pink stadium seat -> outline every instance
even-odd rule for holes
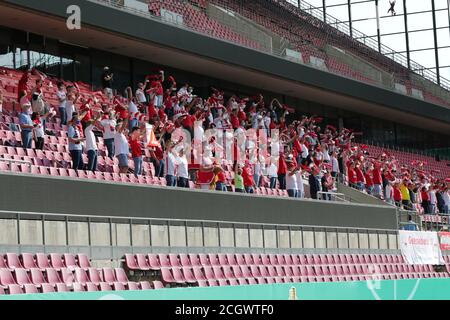
[[[239,285],[248,285],[248,279],[246,278],[238,278],[237,280]]]
[[[178,255],[176,254],[169,254],[169,261],[171,266],[174,267],[181,267],[180,260],[179,262]]]
[[[277,258],[278,257],[274,254],[269,254],[269,261],[272,266],[280,265],[279,264]]]
[[[66,284],[62,283],[56,283],[56,291],[59,292],[68,292],[69,290]]]
[[[287,254],[282,255],[284,256],[285,265],[289,265],[290,266],[294,264],[294,262],[291,255]]]
[[[23,268],[22,264],[20,262],[19,257],[17,254],[13,253],[6,253],[6,263],[8,268],[13,269],[20,268],[18,269]]]
[[[61,278],[62,282],[69,286],[70,286],[75,282],[75,278],[72,270],[67,268],[62,268],[61,271]]]
[[[220,263],[217,255],[215,254],[208,254],[209,265],[210,264],[212,266],[220,266]],[[202,261],[202,257],[200,257],[201,262]]]
[[[254,265],[258,265],[257,266],[262,264],[262,262],[260,254],[251,254],[253,262]]]
[[[203,281],[198,281],[198,286],[201,287],[208,287],[208,284],[206,280],[201,280]]]
[[[164,286],[162,282],[160,281],[153,281],[153,285],[154,289],[164,289]]]
[[[84,270],[84,269],[79,268],[75,268],[74,271],[74,276],[75,282],[85,285],[87,282],[91,282],[90,281],[87,274]]]
[[[42,272],[40,269],[32,268],[34,269],[30,269],[30,278],[32,283],[36,285],[41,286],[46,283]]]
[[[219,265],[223,266],[227,266],[229,265],[228,261],[227,256],[226,254],[218,254]]]
[[[58,271],[64,268],[65,268],[65,266],[61,257],[61,254],[55,253],[51,253],[50,256],[50,261],[51,267],[58,270]]]
[[[15,275],[16,283],[22,286],[26,284],[32,284],[32,283],[29,277],[26,269],[15,269],[14,271]]]
[[[141,288],[141,290],[151,290],[153,289],[151,285],[148,281],[141,281],[139,284]]]
[[[114,291],[122,291],[126,290],[126,288],[124,284],[120,282],[114,282],[112,286]]]
[[[258,283],[257,284],[256,279],[252,278],[248,278],[248,281],[249,285],[257,285]]]
[[[159,261],[158,256],[155,254],[148,254],[148,268],[152,270],[159,270],[161,269],[161,265]],[[145,259],[139,258],[141,257],[137,254],[136,256],[138,264],[142,271],[143,270],[147,270],[149,269],[145,269],[145,267],[146,267],[144,263]],[[141,268],[143,268],[144,266],[144,269]]]
[[[84,254],[77,254],[77,258],[78,264],[79,267],[84,269],[86,270],[91,267],[91,264],[88,257]]]
[[[257,278],[262,277],[262,276],[258,267],[259,266],[253,265],[249,267],[251,268],[250,269],[252,277]]]
[[[113,290],[111,284],[112,286],[112,284],[104,282],[101,282],[99,286],[100,287],[100,291],[111,291]]]
[[[276,255],[277,259],[279,265],[286,265],[286,261],[285,260],[284,255],[280,254],[278,254]]]
[[[169,267],[171,266],[170,261],[168,258],[169,257],[165,254],[158,254],[158,257],[161,267]]]
[[[125,254],[125,261],[126,267],[130,270],[141,270],[136,261],[136,259],[134,255],[132,254]],[[145,256],[144,257],[145,259]]]
[[[42,293],[54,293],[55,291],[55,286],[51,284],[46,283],[42,283],[41,288],[42,286]]]
[[[270,261],[269,255],[267,254],[262,254],[260,255],[261,263],[261,264],[267,266],[271,264]]]
[[[22,264],[24,268],[29,269],[38,268],[34,259],[33,254],[27,253],[22,253],[21,256]]]
[[[233,273],[235,278],[243,278],[245,277],[242,271],[240,266],[232,266]]]
[[[101,284],[99,283],[104,281],[103,280],[101,276],[101,272],[99,272],[99,270],[95,268],[88,268],[87,275],[88,273],[88,277],[90,280],[90,282],[95,284],[97,285]]]
[[[236,279],[230,278],[232,279],[228,279],[229,285],[231,286],[235,286],[239,285],[238,281]]]
[[[91,292],[95,292],[99,291],[98,286],[97,284],[91,283],[86,283],[86,291]]]
[[[127,285],[128,290],[133,291],[135,291],[140,290],[139,285],[137,282],[128,282]]]
[[[218,282],[219,286],[227,286],[229,285],[227,280],[223,279],[219,279]]]
[[[85,285],[80,283],[73,283],[73,291],[76,292],[83,292],[87,291],[85,289]]]
[[[150,266],[145,255],[143,254],[136,254],[135,256],[131,254],[127,254],[129,255],[126,255],[126,261],[127,265],[130,269],[131,270],[142,270],[144,271],[152,269],[153,270],[159,270],[159,263],[157,259],[156,255],[151,256],[155,259],[153,261],[155,265],[155,266],[150,267]]]
[[[206,281],[206,276],[205,278],[204,272],[203,272],[201,267],[194,267],[193,266],[192,271],[196,280],[199,281]]]
[[[214,271],[213,271],[212,267],[208,266],[204,266],[206,267],[203,267],[204,274],[206,279],[208,280],[212,280],[215,279]]]
[[[111,284],[115,282],[117,282],[117,280],[115,276],[114,271],[112,268],[104,268],[102,269],[103,273],[103,276],[104,282]]]
[[[235,258],[237,263],[237,265],[242,266],[246,265],[246,262],[243,255],[241,254],[235,254]]]
[[[194,266],[201,266],[200,259],[199,261],[198,254],[189,254],[189,259],[193,267]]]
[[[20,286],[20,285],[15,284],[12,284],[8,285],[8,288],[9,294],[22,294],[24,293],[21,287]]]
[[[117,280],[116,282],[122,283],[122,284],[126,285],[128,282],[129,281],[124,269],[122,268],[114,268],[115,276]]]
[[[244,254],[244,260],[246,265],[249,266],[254,264],[251,254]]]
[[[208,255],[204,254],[200,254],[198,255],[200,262],[200,264],[203,266],[210,266],[211,264],[209,260]]]
[[[227,260],[229,265],[232,266],[238,265],[237,260],[236,262],[236,258],[234,254],[226,254]]]
[[[16,281],[15,281],[11,271],[7,269],[0,269],[0,285],[3,286],[13,285],[16,284]]]
[[[181,254],[179,255],[180,259],[180,264],[184,267],[188,267],[192,266],[191,262],[190,261],[189,256],[186,254]]]
[[[47,282],[51,284],[63,283],[61,279],[61,278],[56,270],[57,269],[49,268],[48,268],[44,270],[46,270]]]
[[[187,283],[196,283],[197,281],[193,273],[191,268],[189,267],[182,267],[182,274],[184,278]]]

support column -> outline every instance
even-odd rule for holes
[[[350,31],[350,36],[353,37],[352,19],[351,8],[351,0],[348,0],[348,15]]]
[[[406,47],[407,59],[408,69],[412,70],[411,69],[410,50],[409,41],[408,19],[407,8],[406,4],[406,0],[403,0],[404,18],[405,37],[406,43]]]
[[[432,0],[432,7],[433,27],[434,38],[435,54],[436,72],[437,78],[437,82],[439,86],[440,84],[440,70],[439,65],[440,67],[439,60],[438,48],[437,29],[436,19],[435,4],[435,0]]]
[[[381,54],[381,41],[380,24],[380,20],[379,11],[378,0],[375,0],[376,9],[376,13],[377,29],[377,34],[378,46],[378,50]]]
[[[327,21],[326,14],[326,0],[322,0],[323,4],[323,20],[326,24]],[[449,18],[450,20],[450,15]],[[450,1],[450,0],[447,0],[449,1]]]

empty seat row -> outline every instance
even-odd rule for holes
[[[233,266],[179,267],[165,268],[161,268],[161,275],[163,282],[169,284],[173,283],[178,284],[191,283],[195,283],[199,281],[226,279],[269,278],[300,277],[344,276],[378,276],[400,274],[432,274],[438,277],[449,277],[448,272],[435,272],[433,268],[424,266],[416,266],[407,268],[402,265],[395,265],[395,269],[390,265],[356,265],[334,265],[332,266]]]
[[[274,266],[295,265],[314,265],[367,264],[402,264],[404,261],[401,255],[375,254],[307,254],[303,255],[289,254],[147,254],[138,254],[134,255],[130,254],[125,254],[125,261],[126,265],[129,270],[158,270],[164,267],[214,266],[239,265],[270,265]]]
[[[7,253],[5,254],[0,254],[0,268],[15,269],[39,269],[44,270],[50,268],[60,270],[64,268],[82,268],[86,270],[91,267],[90,259],[84,254],[76,254],[76,255],[65,253],[66,254],[52,253],[51,254],[39,253],[34,254],[28,253],[23,253],[19,255],[15,253]]]
[[[110,284],[118,282],[125,284],[129,282],[128,278],[125,272],[122,268],[117,268],[113,269],[109,268],[98,269],[89,267],[87,271],[81,268],[77,268],[73,269],[63,268],[59,270],[51,268],[48,268],[43,271],[37,268],[29,269],[15,269],[12,271],[9,269],[0,269],[0,286],[7,287],[5,286],[16,284],[22,286],[29,284],[40,286],[44,284],[50,284],[55,285],[59,283],[63,283],[70,286],[74,283],[84,284],[93,283],[97,285],[103,282],[109,283]]]

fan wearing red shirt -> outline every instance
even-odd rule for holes
[[[367,172],[365,174],[366,186],[366,190],[368,194],[372,194],[373,190],[373,183],[372,176],[372,172],[371,170],[367,170]]]
[[[373,193],[374,196],[381,198],[382,192],[382,184],[383,186],[381,171],[380,164],[378,163],[376,163],[373,170],[372,171]]]
[[[422,201],[421,204],[422,208],[424,209],[424,213],[426,214],[430,214],[431,212],[430,199],[428,191],[428,188],[424,186],[425,187],[422,187],[420,192]]]
[[[254,187],[255,185],[253,175],[251,171],[251,166],[247,159],[246,162],[246,163],[242,171],[242,175],[244,184],[244,187],[246,191],[246,193],[250,193],[253,194],[254,192]]]
[[[360,191],[364,191],[365,189],[365,185],[366,181],[364,175],[364,174],[360,167],[361,166],[358,162],[358,164],[356,164],[355,169],[354,168],[357,178],[357,187]]]
[[[129,144],[131,151],[132,158],[134,162],[134,173],[136,178],[140,175],[142,174],[143,155],[142,144],[142,139],[144,138],[145,134],[145,130],[141,130],[141,129],[137,127],[133,127],[130,134]]]
[[[216,185],[216,190],[219,191],[227,191],[226,182],[226,177],[223,169],[219,166],[218,165],[215,169],[217,178]]]
[[[357,186],[357,175],[355,169],[355,164],[354,162],[350,162],[350,163],[348,166],[348,171],[347,169],[348,177],[348,181],[350,186],[354,188]]]
[[[287,165],[284,153],[280,152],[277,175],[278,175],[279,186],[280,190],[285,190],[286,188],[286,179],[287,169]]]

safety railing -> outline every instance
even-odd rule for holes
[[[318,198],[318,199],[323,200],[329,201],[346,202],[351,202],[352,199],[344,194],[340,193],[332,192],[327,192],[319,191],[321,192],[317,192]]]
[[[236,250],[255,249],[269,251],[307,249],[338,250],[398,250],[397,230],[325,226],[252,223],[237,221],[190,220],[126,217],[110,217],[90,215],[74,215],[32,212],[0,211],[0,227],[4,236],[0,235],[0,247],[17,246],[22,248],[42,246],[44,250],[51,250],[56,246],[71,248],[86,247],[91,251],[100,246],[108,251],[116,252],[118,246],[134,251],[144,247],[147,251],[154,247],[159,248],[186,250],[211,247]]]

